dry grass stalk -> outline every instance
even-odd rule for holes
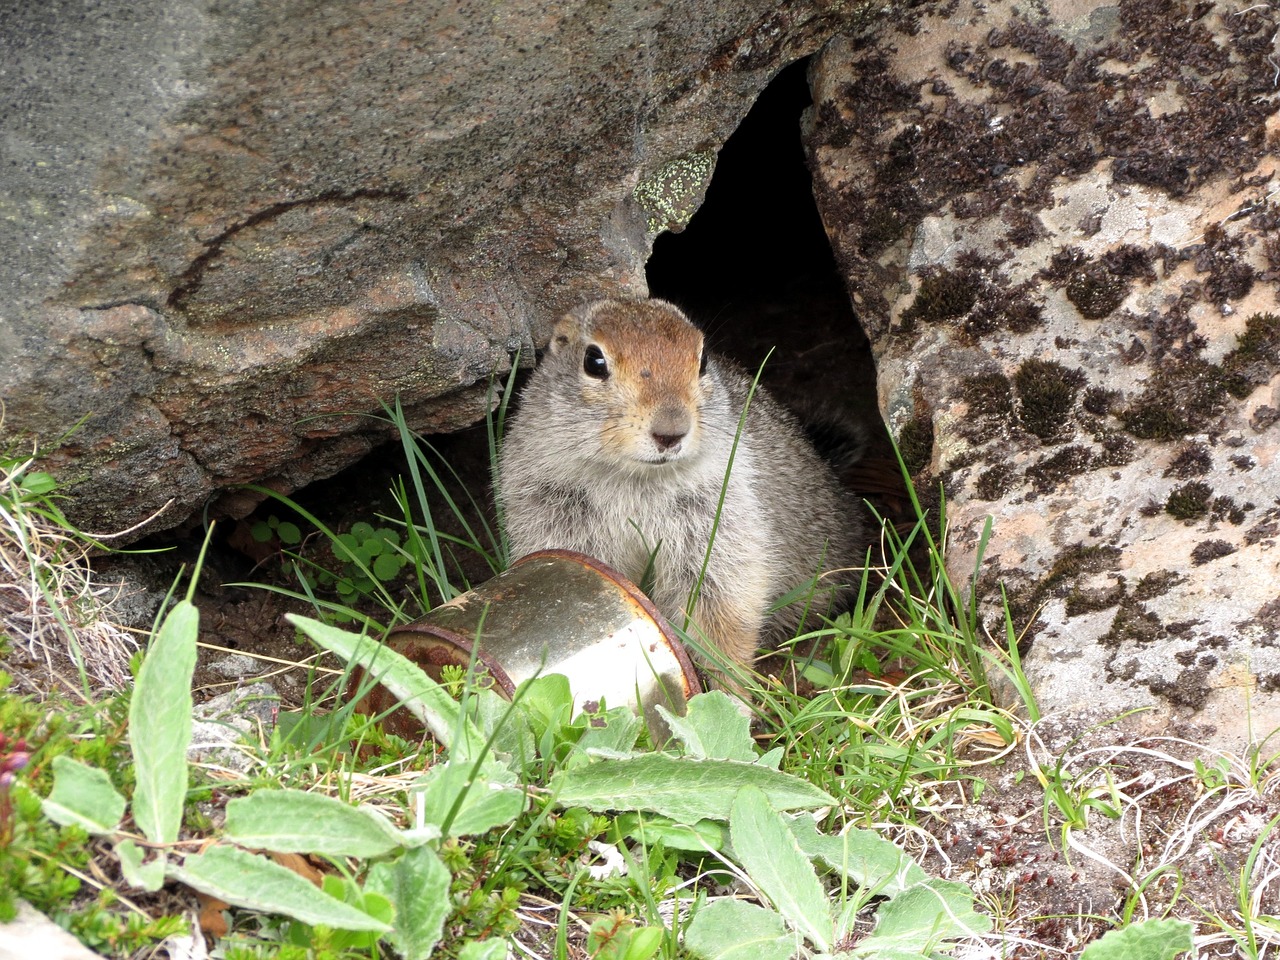
[[[43,659],[50,676],[57,676],[59,666],[69,659],[89,680],[112,689],[124,688],[129,679],[129,660],[139,643],[129,632],[111,621],[110,610],[120,587],[96,584],[86,560],[91,540],[78,533],[49,502],[32,495],[21,483],[34,462],[34,456],[24,459],[0,458],[0,628],[11,644],[23,646],[33,658]]]

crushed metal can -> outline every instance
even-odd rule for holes
[[[588,703],[603,701],[608,708],[626,704],[642,713],[655,743],[665,742],[671,734],[656,705],[683,716],[689,698],[702,691],[696,671],[681,641],[647,597],[633,583],[599,560],[570,550],[545,550],[529,554],[492,579],[438,607],[420,619],[392,629],[385,643],[439,682],[444,666],[474,667],[476,673],[506,699],[512,698],[520,684],[539,675],[562,674],[568,678],[576,714]],[[389,715],[385,726],[400,736],[419,736],[422,728],[403,710]],[[377,715],[393,708],[396,700],[379,686],[362,701],[361,710]]]

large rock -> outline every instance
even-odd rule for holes
[[[720,145],[773,74],[858,17],[861,7],[828,0],[588,4],[351,2],[336,4],[149,0],[93,6],[55,0],[13,6],[0,33],[0,117],[5,159],[0,171],[0,393],[5,402],[4,439],[32,433],[73,490],[72,515],[99,530],[130,526],[173,501],[151,528],[179,523],[212,495],[249,480],[291,488],[350,464],[375,442],[380,428],[366,417],[399,395],[416,427],[437,431],[472,421],[485,409],[485,381],[520,349],[527,360],[556,313],[589,297],[644,292],[643,264],[656,231],[680,225],[696,209]],[[84,425],[60,449],[57,442],[84,417]]]
[[[987,517],[994,521],[979,588],[994,614],[1004,581],[1042,709],[1162,705],[1207,719],[1231,745],[1280,725],[1280,336],[1277,141],[1280,137],[1276,7],[1155,0],[1017,5],[961,1],[892,33],[832,42],[811,68],[816,103],[806,123],[819,207],[877,357],[881,407],[927,484],[944,481],[951,529],[950,571],[963,583],[970,579]],[[994,615],[987,621],[999,642],[1004,626]]]

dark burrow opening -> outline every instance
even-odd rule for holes
[[[875,368],[868,343],[852,311],[815,204],[801,140],[801,116],[810,101],[804,60],[785,68],[765,90],[722,150],[704,203],[684,232],[659,236],[647,269],[651,295],[675,301],[707,332],[710,346],[753,370],[764,364],[762,382],[784,403],[862,428],[873,461],[886,489],[899,481],[876,403]],[[283,504],[269,499],[246,519],[220,523],[201,583],[202,635],[222,647],[291,659],[307,655],[282,615],[290,609],[310,614],[309,604],[236,583],[268,583],[297,591],[294,555],[323,566],[342,566],[328,549],[328,540]],[[407,471],[402,449],[393,441],[337,475],[295,492],[292,498],[338,533],[358,523],[389,527],[380,517],[402,517],[389,491]],[[429,438],[460,479],[450,487],[454,496],[470,495],[492,512],[487,427],[482,423],[461,433]],[[196,528],[170,552],[150,562],[155,568],[151,589],[163,592],[181,562],[193,561],[203,534]],[[491,575],[483,562],[462,553],[461,578],[474,585]],[[286,523],[297,523],[305,539],[299,546],[274,535]],[[399,584],[396,596],[414,613],[414,584]],[[217,687],[233,679],[206,673],[204,655],[197,679]],[[175,547],[176,536],[170,532],[147,546]],[[850,498],[876,494],[855,480]],[[269,521],[274,534],[264,541],[255,536]],[[359,607],[349,596],[331,598]],[[387,611],[369,610],[385,622]]]
[[[646,271],[651,294],[680,305],[707,333],[710,346],[754,371],[764,363],[762,381],[781,401],[800,411],[819,409],[828,416],[850,419],[864,426],[875,445],[885,436],[876,404],[875,369],[869,344],[853,312],[813,197],[812,184],[801,139],[801,117],[811,102],[805,58],[788,66],[769,84],[721,150],[704,202],[683,232],[659,235]]]

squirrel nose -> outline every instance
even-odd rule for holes
[[[650,433],[658,452],[667,452],[677,447],[691,430],[691,417],[687,410],[677,407],[663,407],[656,412],[650,424]]]
[[[652,437],[657,448],[660,452],[664,452],[679,445],[679,444],[686,434],[685,432],[670,434],[665,434],[654,432]]]

